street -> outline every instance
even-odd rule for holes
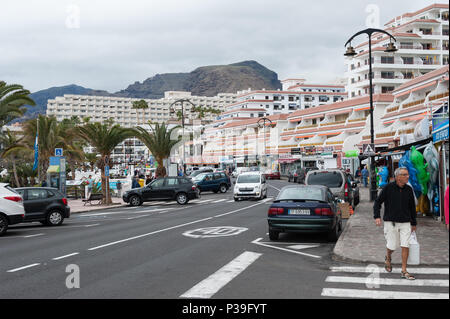
[[[13,225],[0,241],[0,299],[33,298],[122,298],[166,299],[189,298],[239,299],[309,299],[343,297],[383,298],[420,298],[426,292],[437,298],[448,296],[448,270],[420,268],[423,273],[415,282],[401,281],[399,273],[385,274],[383,267],[337,262],[331,258],[335,243],[326,241],[326,236],[315,234],[281,234],[278,241],[272,242],[268,238],[267,211],[272,200],[287,181],[270,180],[268,198],[264,200],[234,202],[231,189],[226,194],[202,193],[201,198],[182,206],[174,202],[150,202],[138,207],[122,207],[72,215],[61,227],[45,227],[38,223]]]

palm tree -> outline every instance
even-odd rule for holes
[[[0,145],[2,146],[0,150],[0,157],[8,159],[11,162],[13,170],[14,180],[17,187],[21,187],[20,182],[18,177],[17,168],[16,164],[20,154],[28,150],[27,146],[21,143],[17,136],[8,129],[4,134],[0,134]]]
[[[176,126],[169,130],[164,123],[161,125],[156,123],[154,128],[149,124],[151,128],[152,133],[150,133],[146,130],[141,127],[137,127],[136,129],[138,132],[137,138],[143,142],[147,147],[155,158],[156,162],[158,163],[158,167],[155,173],[157,177],[162,177],[166,176],[167,172],[164,166],[163,161],[170,156],[171,151],[174,146],[181,141],[181,137],[175,140],[171,140],[172,133],[176,130],[180,128],[180,126]]]
[[[30,105],[34,106],[35,102],[29,97],[30,92],[26,90],[20,85],[16,84],[12,84],[8,85],[4,81],[0,81],[0,128],[7,123],[16,118],[20,117],[24,114],[25,110],[21,107],[25,105]]]
[[[138,135],[138,133],[135,129],[129,128],[124,128],[117,124],[113,125],[110,123],[101,123],[96,122],[92,123],[87,123],[77,128],[77,135],[80,137],[90,145],[95,148],[97,153],[99,153],[101,157],[97,164],[101,171],[102,185],[107,185],[107,179],[105,173],[105,162],[109,159],[112,152],[116,146],[126,139]],[[106,187],[102,187],[103,199],[103,203],[108,205],[112,203],[109,195],[106,191]]]
[[[149,107],[147,102],[144,100],[142,99],[138,101],[134,101],[132,104],[132,109],[139,109],[143,110],[143,114],[142,119],[143,119],[142,123],[145,123],[145,110]],[[139,120],[138,123],[139,125]]]

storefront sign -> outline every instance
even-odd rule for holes
[[[449,123],[447,118],[447,122],[442,124],[434,130],[433,131],[432,136],[433,134],[433,143],[436,143],[444,140],[448,140],[449,138]]]

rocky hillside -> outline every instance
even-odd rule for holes
[[[240,90],[253,89],[281,89],[282,87],[277,74],[255,61],[246,61],[228,65],[202,66],[189,73],[173,73],[159,74],[147,79],[141,83],[138,81],[130,85],[125,89],[115,93],[110,93],[106,91],[89,89],[74,84],[60,87],[54,87],[36,92],[31,94],[37,105],[29,108],[23,120],[35,117],[39,114],[45,114],[47,105],[47,100],[66,94],[73,94],[114,96],[156,99],[164,97],[164,91],[190,91],[193,95],[200,96],[214,96],[220,93],[235,93]]]

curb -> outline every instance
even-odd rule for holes
[[[127,204],[118,203],[114,203],[114,204],[106,206],[97,205],[95,206],[99,208],[90,209],[86,209],[82,208],[82,210],[72,211],[72,208],[71,211],[71,215],[74,214],[88,212],[97,211],[95,210],[111,209],[124,206],[127,206]]]

